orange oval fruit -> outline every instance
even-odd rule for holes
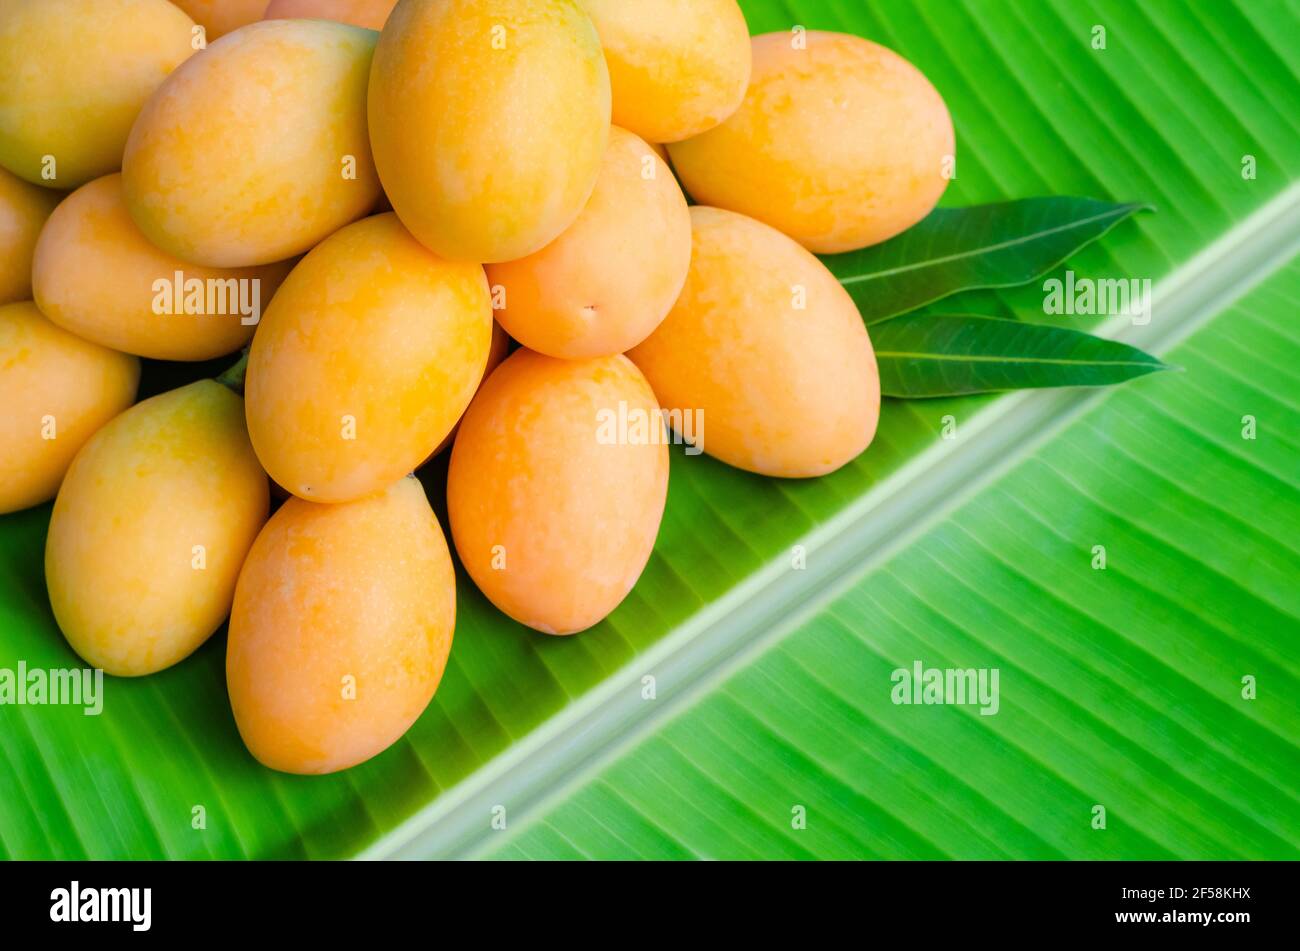
[[[455,579],[446,541],[419,482],[409,476],[362,500],[329,506],[291,498],[274,514],[253,545],[239,577],[230,624],[226,664],[227,682],[237,727],[250,752],[264,765],[287,772],[317,774],[342,770],[377,755],[401,737],[432,699],[449,656],[455,621]]]
[[[251,347],[245,386],[250,435],[259,457],[273,479],[294,494],[311,501],[336,502],[352,500],[381,489],[414,470],[455,426],[482,378],[492,336],[491,298],[481,265],[443,260],[414,240],[392,213],[370,217],[338,231],[307,255],[286,278],[266,312]]]
[[[671,171],[645,142],[632,133],[612,126],[604,162],[592,196],[576,221],[550,244],[527,258],[487,266],[488,280],[504,302],[496,317],[510,335],[529,349],[557,358],[577,359],[622,353],[644,340],[668,313],[682,288],[690,263],[690,222],[686,201]]]
[[[832,472],[861,453],[874,437],[880,406],[878,370],[866,328],[849,295],[817,258],[775,229],[739,214],[697,205],[691,209],[694,254],[686,286],[670,314],[646,341],[627,354],[645,374],[665,407],[702,415],[702,450],[734,466],[771,476],[808,477]]]
[[[697,202],[740,212],[771,225],[817,253],[839,253],[884,241],[923,219],[937,203],[953,173],[955,143],[952,121],[942,97],[921,72],[895,52],[856,36],[808,30],[801,47],[790,33],[774,33],[753,38],[753,75],[743,103],[723,124],[701,135],[669,146],[673,165],[685,188]]]
[[[26,508],[54,497],[77,451],[103,425],[133,404],[141,372],[138,359],[85,341],[49,322],[31,301],[0,305],[0,407],[0,446],[0,515]]]
[[[211,635],[228,615],[240,566],[268,514],[268,484],[248,442],[241,399],[227,387],[213,380],[203,380],[143,401],[102,427],[79,451],[56,498],[46,544],[45,571],[53,613],[70,645],[90,665],[120,676],[139,676],[159,671],[186,658]]]
[[[622,355],[567,362],[519,349],[488,378],[463,419],[452,451],[447,486],[449,519],[457,552],[477,586],[498,608],[517,621],[549,634],[569,634],[591,627],[613,611],[636,583],[651,553],[664,509],[669,467],[662,418],[653,392],[636,367]]]
[[[237,351],[251,339],[263,309],[290,268],[291,261],[251,268],[216,269],[188,263],[152,245],[132,222],[123,200],[120,175],[113,174],[81,186],[58,206],[43,229],[34,256],[33,279],[36,302],[50,320],[81,337],[124,352],[157,359],[183,361],[207,360]]]
[[[376,163],[386,193],[400,219],[417,239],[444,258],[480,263],[506,261],[529,255],[551,241],[578,216],[592,191],[604,153],[610,118],[609,79],[596,31],[574,0],[405,0],[390,15],[376,50],[369,88],[369,125]]]

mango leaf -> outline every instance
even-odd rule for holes
[[[963,290],[1019,286],[1051,270],[1129,216],[1152,206],[1061,196],[1032,198],[960,208],[939,208],[906,232],[881,244],[846,254],[826,256],[822,259],[853,298],[868,325],[901,314]]]
[[[1029,388],[1109,385],[1168,368],[1162,361],[1126,344],[1069,329],[976,315],[923,315],[906,315],[877,325],[871,334],[879,366],[882,394],[891,397],[921,398]]]

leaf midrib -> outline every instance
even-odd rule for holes
[[[1136,207],[1131,204],[1124,204],[1097,215],[1004,241],[958,253],[916,262],[876,272],[838,279],[842,285],[849,285],[931,267],[1010,248],[1052,235],[1083,227],[1108,218],[1115,218],[1129,213]]]
[[[963,362],[986,363],[1062,365],[1081,367],[1148,367],[1156,370],[1162,366],[1160,362],[1146,361],[1078,360],[1058,358],[1008,357],[989,355],[919,353],[900,351],[876,351],[876,357],[906,358],[942,362]]]

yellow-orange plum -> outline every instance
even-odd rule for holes
[[[230,623],[226,663],[228,689],[238,729],[252,755],[271,768],[294,773],[321,774],[348,768],[380,753],[403,735],[431,701],[447,662],[455,623],[455,580],[446,541],[419,482],[408,476],[382,491],[350,503],[326,506],[292,498],[273,516],[255,542],[240,575]]]
[[[60,204],[44,227],[36,249],[33,276],[36,303],[52,321],[86,339],[125,352],[156,359],[190,361],[213,358],[236,351],[250,340],[263,308],[289,269],[290,261],[256,268],[218,269],[189,264],[153,246],[133,223],[123,201],[120,175],[113,174],[84,185]]]
[[[15,511],[52,499],[77,451],[104,424],[134,403],[140,372],[138,359],[85,341],[50,323],[30,300],[0,306],[0,450],[0,515]]]
[[[61,193],[35,186],[0,168],[0,305],[32,298],[32,263],[37,240],[44,223],[62,197]]]
[[[599,32],[610,74],[613,122],[654,143],[676,142],[713,128],[733,113],[743,100],[751,69],[751,48],[745,17],[735,0],[580,0]]]
[[[649,335],[668,312],[684,284],[690,261],[690,221],[686,201],[671,171],[641,138],[614,126],[594,192],[578,219],[547,247],[523,259],[488,266],[487,275],[495,294],[501,288],[497,318],[510,335],[527,348],[555,357],[574,359],[623,353]]]
[[[203,25],[207,42],[215,40],[226,34],[260,19],[268,4],[268,0],[170,0],[178,7],[185,11],[194,22]]]
[[[693,245],[691,270],[679,301],[656,331],[628,355],[646,375],[663,406],[702,413],[705,435],[700,447],[712,456],[740,468],[771,476],[812,477],[833,471],[859,455],[874,437],[880,406],[878,371],[866,328],[849,295],[821,262],[799,245],[767,225],[722,209],[692,207]]]
[[[479,384],[479,388],[496,367],[505,359],[509,351],[510,343],[510,338],[501,327],[499,323],[493,321],[492,336],[485,367]],[[446,436],[430,456],[430,459],[447,449],[453,442],[459,424]]]
[[[406,0],[392,12],[376,50],[369,91],[369,123],[376,165],[394,210],[416,238],[444,258],[488,263],[522,258],[549,243],[577,218],[593,189],[604,153],[610,118],[609,79],[596,31],[574,0],[498,0],[490,5],[472,0]]]
[[[519,622],[549,634],[569,634],[591,627],[613,611],[633,587],[651,555],[665,504],[669,466],[663,423],[655,395],[636,367],[622,355],[567,362],[522,349],[515,352],[488,378],[464,417],[452,450],[447,487],[450,525],[457,552],[479,589],[501,610]]]
[[[367,218],[338,231],[307,255],[286,278],[266,312],[251,347],[246,389],[249,430],[258,455],[271,477],[295,495],[314,501],[342,502],[379,490],[415,469],[451,430],[472,398],[484,371],[492,334],[491,298],[481,265],[442,260],[412,238],[392,213]]]
[[[242,400],[216,380],[203,380],[141,402],[100,429],[77,454],[55,501],[46,547],[46,578],[54,614],[71,647],[90,665],[119,676],[140,676],[164,669],[187,657],[212,634],[229,613],[240,567],[268,513],[268,482],[252,451],[244,425]]]
[[[25,180],[46,187],[69,189],[120,168],[126,138],[141,107],[166,76],[194,52],[191,44],[193,24],[181,10],[164,0],[3,0],[0,11],[0,164]]]
[[[131,131],[122,165],[125,199],[132,218],[151,243],[184,260],[215,267],[237,267],[269,264],[305,252],[341,226],[368,213],[380,196],[367,136],[365,91],[377,33],[324,20],[274,20],[255,23],[225,37],[175,71],[149,100]]]
[[[707,133],[670,146],[673,166],[687,191],[700,203],[738,211],[774,226],[816,253],[837,253],[881,242],[915,224],[935,206],[953,173],[954,131],[944,100],[921,72],[893,51],[855,36],[809,30],[802,38],[779,32],[753,38],[753,75],[743,104],[726,122]]]
[[[271,0],[264,14],[265,19],[317,18],[326,19],[375,30],[381,30],[398,0]]]

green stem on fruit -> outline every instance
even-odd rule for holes
[[[217,382],[226,386],[238,395],[243,395],[245,377],[249,358],[249,348],[246,347],[242,352],[239,360],[216,378]]]

